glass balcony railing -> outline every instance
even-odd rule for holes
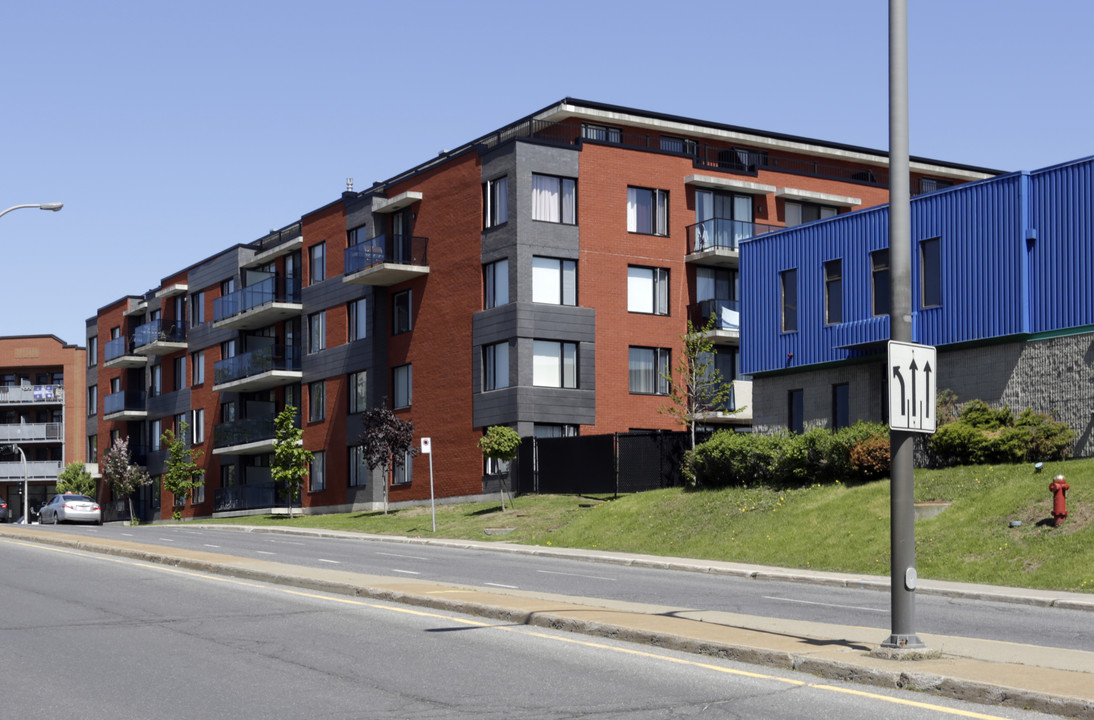
[[[131,346],[128,338],[124,336],[113,339],[105,343],[104,347],[103,356],[104,362],[109,362],[118,358],[131,354]]]
[[[214,300],[214,323],[275,302],[294,303],[301,303],[301,283],[299,278],[279,278],[271,276],[257,283]]]
[[[274,483],[270,482],[257,485],[238,485],[214,490],[214,512],[219,512],[265,508],[272,508],[276,503],[278,494]]]
[[[169,323],[164,323],[160,320],[154,320],[138,327],[134,333],[134,347],[138,348],[158,342],[186,343],[186,324],[181,322]]]
[[[421,266],[427,266],[427,238],[398,235],[380,235],[347,248],[344,255],[344,272],[348,274],[386,263]]]
[[[129,390],[109,394],[104,397],[104,415],[108,415],[119,412],[128,411],[146,411],[147,394],[143,391]]]
[[[765,224],[719,218],[712,218],[687,227],[688,249],[689,254],[714,249],[737,250],[739,242],[753,237],[785,228]]]
[[[222,384],[277,370],[288,371],[300,371],[300,352],[297,348],[278,345],[252,351],[218,361],[214,365],[214,384]]]
[[[274,416],[261,418],[250,418],[219,424],[214,427],[214,448],[222,448],[248,444],[273,439],[275,435]]]

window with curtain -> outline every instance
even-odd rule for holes
[[[628,270],[628,312],[668,315],[669,281],[669,270],[662,268],[657,268],[630,266]]]
[[[576,261],[556,258],[538,257],[533,257],[532,272],[532,302],[560,305],[576,306]]]
[[[666,348],[654,348],[633,347],[629,348],[629,389],[632,394],[640,394],[667,395],[669,391],[668,381],[663,375],[669,372],[670,351]]]
[[[627,228],[629,232],[668,236],[668,192],[663,190],[629,187],[627,202]]]
[[[570,342],[535,340],[533,344],[533,385],[541,387],[578,388],[578,369],[577,344]]]
[[[566,224],[576,224],[576,181],[572,179],[540,174],[532,174],[532,219],[542,221]]]

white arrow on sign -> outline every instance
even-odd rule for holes
[[[929,433],[935,432],[937,425],[934,409],[937,399],[937,351],[933,346],[891,341],[888,345],[890,429]]]

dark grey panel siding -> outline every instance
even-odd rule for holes
[[[185,388],[181,390],[163,394],[159,396],[147,399],[147,412],[149,421],[187,412],[191,409],[190,396],[190,388]],[[213,427],[209,422],[212,418],[207,418],[207,427]]]

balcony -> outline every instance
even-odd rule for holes
[[[268,482],[255,485],[238,485],[214,490],[214,513],[259,509],[267,509],[275,506],[278,494],[274,483]]]
[[[60,405],[64,403],[64,390],[62,385],[35,385],[33,386],[0,386],[0,405],[44,405],[55,404]]]
[[[721,218],[712,218],[687,227],[688,253],[686,261],[708,266],[735,267],[739,264],[739,242],[756,236],[783,229],[783,227]]]
[[[138,326],[134,334],[134,341],[135,353],[146,356],[153,355],[164,355],[187,350],[186,323],[163,323],[160,319]]]
[[[104,420],[133,420],[144,419],[147,415],[147,396],[144,391],[126,390],[104,396]]]
[[[142,367],[147,364],[147,357],[135,353],[129,338],[122,336],[108,341],[104,346],[103,359],[105,368],[129,368]]]
[[[300,279],[296,278],[279,278],[272,276],[257,283],[214,300],[214,327],[218,329],[249,330],[267,327],[275,323],[298,316],[302,312]]]
[[[27,461],[24,475],[24,463],[20,460],[15,462],[0,462],[0,482],[22,481],[25,477],[32,481],[39,481],[44,480],[55,481],[63,468],[61,461]]]
[[[64,438],[63,423],[9,423],[0,425],[0,443],[18,443],[61,442]]]
[[[712,314],[715,318],[714,327],[709,336],[716,344],[738,344],[740,337],[740,304],[738,300],[715,299],[708,299],[689,306],[689,318],[696,329],[704,329]]]
[[[214,446],[213,454],[253,455],[271,453],[274,449],[275,429],[274,416],[258,418],[249,418],[216,425],[213,430]]]
[[[428,238],[394,235],[381,235],[345,249],[344,258],[344,273],[343,282],[385,287],[426,275],[430,272],[427,260]]]
[[[752,424],[752,380],[735,380],[732,384],[731,390],[723,411],[714,411],[697,414],[696,420],[706,425],[725,426],[747,426]],[[738,408],[742,409],[738,412],[731,412]]]
[[[270,346],[218,361],[214,365],[214,392],[235,391],[257,391],[298,382],[303,378],[300,368],[300,352],[297,348],[281,346]]]

